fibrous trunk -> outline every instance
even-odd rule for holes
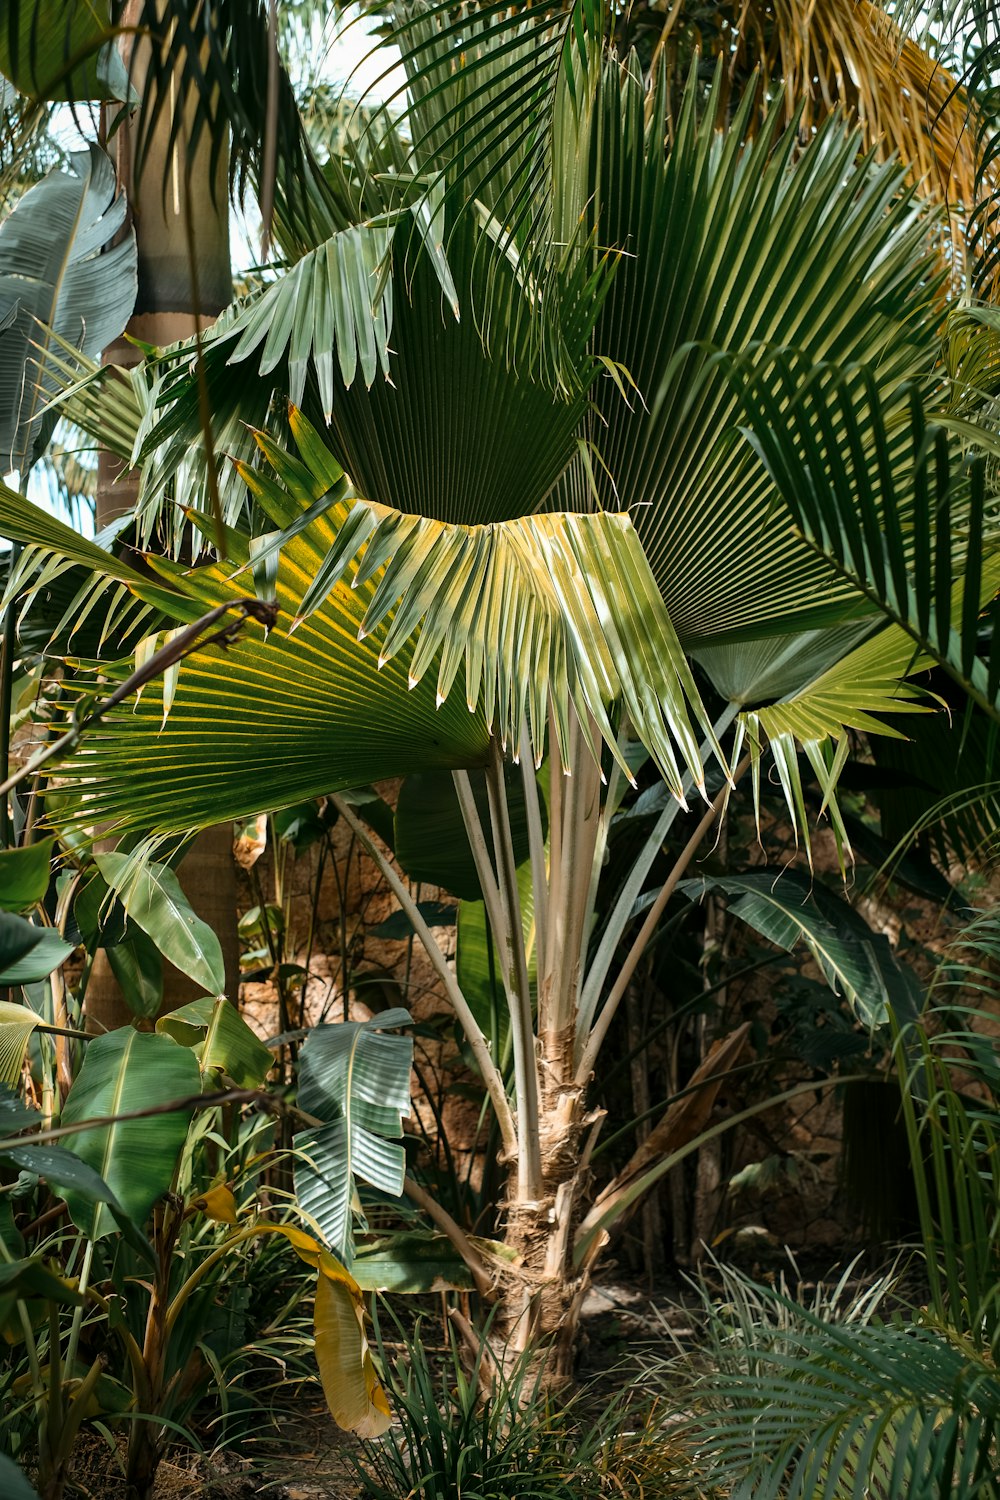
[[[585,1139],[589,1126],[582,1089],[573,1080],[574,1031],[569,1027],[562,1033],[544,1033],[539,1040],[539,1133],[542,1163],[542,1194],[535,1202],[518,1199],[516,1170],[511,1172],[505,1209],[505,1245],[517,1255],[501,1285],[498,1323],[508,1366],[529,1350],[537,1349],[545,1384],[560,1385],[572,1379],[581,1307],[589,1279],[588,1269],[574,1267],[574,1239],[589,1181]]]

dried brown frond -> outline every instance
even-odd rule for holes
[[[722,4],[697,8],[688,0],[665,0],[663,25],[657,47],[672,74],[681,78],[694,51],[728,60],[721,109],[727,113],[756,72],[760,109],[783,88],[783,108],[788,121],[798,118],[805,138],[836,108],[861,127],[865,146],[884,158],[895,155],[908,167],[910,180],[921,193],[944,206],[948,231],[941,248],[957,280],[967,275],[967,223],[977,201],[977,119],[974,103],[952,73],[901,32],[883,8],[869,0],[728,0]],[[991,195],[1000,187],[996,172],[988,170],[978,196]]]

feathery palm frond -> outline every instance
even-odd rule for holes
[[[782,1331],[778,1347],[758,1346],[742,1351],[738,1345],[722,1351],[722,1367],[704,1380],[700,1391],[709,1406],[696,1416],[701,1450],[711,1461],[712,1478],[749,1500],[849,1500],[864,1488],[892,1500],[995,1500],[997,1466],[1000,1461],[1000,1381],[993,1366],[933,1329],[916,1326],[826,1324],[800,1311],[798,1328]],[[752,1368],[739,1368],[744,1355]]]
[[[852,628],[845,631],[817,632],[818,644],[825,642],[834,662],[803,683],[805,662],[799,654],[795,662],[801,685],[764,707],[746,710],[739,715],[733,753],[734,765],[745,743],[750,753],[754,800],[759,832],[760,772],[763,747],[769,745],[796,838],[801,832],[810,862],[812,857],[803,786],[796,746],[801,746],[823,796],[822,811],[829,816],[841,854],[850,852],[850,840],[837,803],[837,783],[849,750],[848,729],[864,733],[873,738],[905,739],[894,721],[898,715],[928,712],[930,705],[920,701],[928,695],[906,679],[928,666],[905,631],[891,626],[845,653],[836,646]],[[758,701],[772,695],[777,677],[772,664],[770,673],[752,684],[752,691],[730,694],[730,701]],[[787,650],[802,642],[801,636],[784,643]],[[744,648],[737,646],[726,653],[741,656]]]

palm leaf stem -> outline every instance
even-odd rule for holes
[[[418,936],[432,965],[442,981],[448,998],[463,1029],[479,1068],[497,1118],[505,1153],[513,1160],[519,1150],[518,1131],[502,1077],[491,1055],[488,1043],[465,998],[446,959],[412,897],[390,862],[379,848],[343,798],[335,794],[331,801],[383,875]]]
[[[548,883],[544,833],[537,780],[531,750],[530,734],[526,722],[522,727],[519,749],[520,765],[523,785],[534,898],[534,916],[537,953],[545,953],[548,915]]]
[[[596,1013],[598,1002],[618,945],[631,917],[635,902],[639,896],[649,872],[680,809],[680,803],[672,799],[657,820],[634,863],[604,926],[601,939],[581,989],[577,1018],[578,1035],[582,1037],[587,1034]],[[713,726],[715,739],[720,740],[740,711],[740,704],[730,702]],[[693,783],[687,774],[683,783],[685,795],[690,791]],[[702,757],[708,756],[711,742],[706,739],[701,748]]]
[[[576,1031],[580,976],[588,931],[589,910],[586,903],[590,880],[580,880],[581,872],[593,870],[600,820],[600,765],[587,750],[594,727],[592,719],[586,726],[577,711],[571,717],[568,758],[561,775],[554,766],[550,782],[552,803],[561,805],[559,857],[553,852],[558,894],[551,897],[552,920],[549,925],[549,944],[539,982],[540,1030],[558,1035],[573,1027]]]
[[[703,840],[726,805],[732,789],[727,782],[699,822],[669,874],[658,895],[649,910],[590,1033],[577,1071],[576,1082],[583,1087],[589,1080],[608,1030],[638,964],[654,933],[669,900]],[[733,779],[734,785],[749,767],[751,757],[747,754],[736,768]]]
[[[505,831],[502,825],[496,787],[489,791],[492,830],[499,874],[494,872],[468,772],[452,772],[459,805],[481,887],[489,925],[503,959],[499,967],[510,1018],[514,1057],[519,1145],[518,1164],[518,1189],[522,1199],[533,1200],[540,1190],[541,1163],[538,1136],[538,1088],[534,1057],[530,988],[511,843],[509,818],[504,797]],[[497,749],[491,744],[490,766],[495,764]],[[514,886],[514,899],[510,894],[510,879]],[[502,850],[505,835],[508,849]]]
[[[530,983],[510,818],[499,746],[494,738],[486,773],[487,791],[496,863],[501,913],[504,925],[501,931],[504,976],[510,1007],[518,1123],[522,1145],[518,1165],[522,1199],[535,1200],[541,1194],[541,1158],[538,1128],[539,1104]]]
[[[600,813],[592,863],[589,888],[585,910],[589,913],[597,910],[600,881],[604,869],[608,838],[613,820],[620,808],[629,781],[616,758],[610,769],[607,786]],[[632,727],[627,715],[623,715],[619,730],[618,747],[622,764],[626,764],[625,753],[632,736]],[[586,946],[581,946],[579,975],[586,976],[588,950]],[[589,930],[583,935],[589,946]]]

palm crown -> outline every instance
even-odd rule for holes
[[[738,715],[736,734],[757,759],[769,739],[794,818],[803,808],[795,745],[804,746],[830,805],[846,730],[916,706],[902,679],[935,651],[965,681],[983,670],[951,637],[969,633],[993,585],[989,528],[976,520],[977,576],[966,581],[968,526],[949,527],[933,569],[913,552],[921,516],[977,510],[971,471],[940,428],[934,465],[927,462],[926,412],[943,403],[937,366],[941,304],[932,213],[834,117],[804,146],[774,108],[759,130],[751,90],[723,135],[716,130],[720,73],[708,93],[693,73],[670,128],[665,74],[648,94],[637,65],[608,51],[600,12],[583,6],[556,20],[487,8],[456,23],[444,7],[401,13],[396,30],[411,85],[406,113],[372,112],[348,160],[323,171],[312,160],[296,205],[277,194],[275,225],[289,268],[198,342],[133,375],[109,432],[107,375],[91,374],[69,392],[69,412],[143,467],[139,516],[199,520],[224,557],[193,572],[159,561],[156,591],[118,562],[112,571],[136,593],[179,620],[256,585],[282,604],[272,635],[192,655],[162,702],[152,692],[94,732],[70,772],[88,781],[87,814],[166,832],[411,768],[481,763],[491,725],[516,750],[522,721],[540,759],[549,715],[565,758],[570,706],[613,745],[612,704],[623,706],[677,795],[702,780],[703,755],[722,755],[688,659]],[[292,395],[299,454],[262,432],[276,397]],[[37,521],[8,494],[1,515],[8,534],[37,542]],[[916,592],[946,585],[957,595],[929,633]],[[851,541],[857,525],[899,554],[888,565]],[[206,386],[215,429],[207,452],[199,421]],[[221,454],[217,487],[205,475]],[[81,550],[60,533],[67,559]]]

